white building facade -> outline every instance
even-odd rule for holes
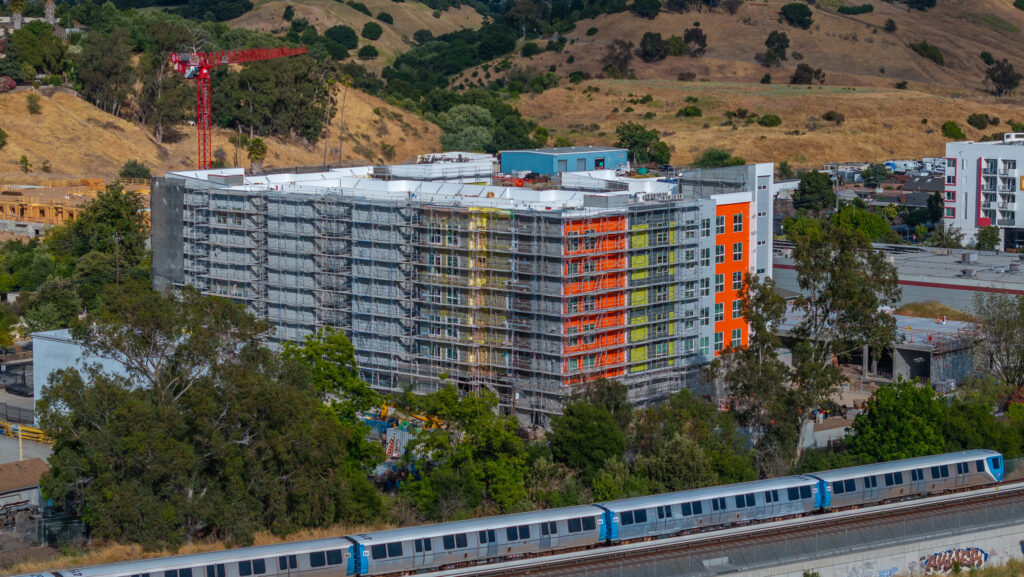
[[[954,226],[963,232],[965,244],[973,242],[981,228],[989,226],[999,227],[1003,250],[1024,247],[1024,221],[1017,220],[1018,202],[1017,196],[1024,182],[1024,146],[1024,133],[1006,133],[1002,141],[982,142],[951,142],[946,145],[945,188],[944,220],[947,226]]]

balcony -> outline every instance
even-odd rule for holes
[[[1001,219],[996,221],[997,226],[1006,226],[1010,227],[1015,226],[1015,220],[1013,219]]]
[[[996,175],[997,171],[995,164],[987,164],[982,166],[982,175]]]

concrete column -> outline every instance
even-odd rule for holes
[[[52,26],[56,25],[55,10],[55,0],[45,0],[45,18],[48,23]]]

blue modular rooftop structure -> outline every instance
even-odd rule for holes
[[[628,164],[627,157],[627,149],[622,148],[595,146],[575,146],[567,147],[502,151],[499,155],[502,174],[510,174],[528,172],[544,175],[549,175],[567,172],[576,172],[596,170],[625,168]]]

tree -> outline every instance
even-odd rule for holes
[[[700,153],[695,160],[693,166],[701,169],[722,167],[735,166],[740,166],[746,164],[745,159],[737,156],[732,156],[727,150],[716,148],[709,148]]]
[[[893,384],[880,387],[866,403],[864,412],[855,418],[852,428],[852,433],[847,442],[850,453],[867,456],[874,462],[909,458],[946,452],[946,443],[940,426],[943,410],[941,401],[937,399],[930,387],[900,379]]]
[[[872,242],[899,243],[899,237],[889,224],[886,219],[863,208],[852,205],[846,205],[841,208],[839,212],[833,215],[832,222],[837,227],[852,231],[858,231],[865,235]]]
[[[996,62],[986,70],[986,83],[991,82],[996,96],[1005,96],[1013,93],[1019,85],[1024,76],[1016,71],[1013,66],[1006,58]]]
[[[196,35],[181,20],[158,11],[148,11],[139,15],[135,26],[145,31],[144,51],[136,70],[142,82],[139,96],[140,116],[143,123],[152,126],[156,141],[161,144],[167,131],[184,120],[185,112],[194,95],[180,74],[176,73],[170,61],[170,55],[193,43]]]
[[[965,140],[966,136],[956,122],[952,121],[947,121],[942,124],[941,131],[944,137],[954,140]]]
[[[652,19],[656,18],[662,7],[661,0],[634,0],[631,6],[632,11],[639,16],[645,18]]]
[[[974,350],[976,369],[996,376],[1006,383],[1018,388],[1024,385],[1024,348],[1020,344],[1024,335],[1024,296],[998,293],[975,294],[973,313],[978,318],[977,337]]]
[[[251,165],[251,169],[254,174],[258,174],[262,172],[262,165],[267,153],[267,146],[261,138],[256,137],[249,140],[247,147],[247,152]]]
[[[986,226],[979,229],[977,233],[974,247],[978,250],[987,251],[994,251],[1001,247],[1002,241],[999,228],[995,226]]]
[[[285,342],[282,352],[284,358],[305,364],[309,369],[311,386],[322,402],[329,403],[344,419],[355,420],[357,412],[366,410],[380,403],[380,396],[366,383],[360,379],[352,344],[342,331],[327,327],[306,336],[301,346],[291,342]]]
[[[493,140],[493,133],[494,121],[490,111],[482,106],[471,104],[459,104],[438,115],[437,122],[442,129],[441,141],[444,151],[463,151],[480,152],[486,150],[491,144]]]
[[[554,459],[580,472],[581,478],[588,483],[607,460],[621,456],[625,450],[625,436],[608,410],[583,400],[566,404],[562,415],[553,417],[551,423],[551,431],[548,437]]]
[[[685,30],[683,37],[688,49],[687,52],[689,56],[694,57],[704,56],[707,46],[707,36],[700,27],[690,28]]]
[[[48,496],[79,511],[94,535],[123,542],[138,542],[148,549],[179,546],[183,541],[215,537],[248,544],[256,531],[266,529],[281,535],[303,528],[370,519],[380,511],[380,501],[361,464],[347,453],[350,432],[313,395],[303,366],[283,360],[258,342],[269,326],[248,316],[240,305],[185,289],[180,296],[155,294],[146,285],[114,287],[73,335],[102,337],[82,344],[102,357],[129,360],[127,377],[105,374],[95,367],[82,374],[72,368],[53,373],[38,406],[40,425],[56,442],[49,473],[41,481]]]
[[[383,32],[383,30],[381,26],[375,22],[371,21],[365,24],[361,32],[362,37],[372,41],[379,39]]]
[[[27,156],[23,154],[20,158],[18,162],[23,172],[26,173],[30,172],[32,165]]]
[[[347,49],[352,50],[358,47],[358,36],[353,28],[343,25],[337,25],[329,28],[324,32],[324,37],[340,44]],[[428,39],[432,38],[432,33]]]
[[[805,29],[809,29],[813,22],[812,11],[808,5],[801,3],[793,2],[782,6],[780,13],[785,20],[790,24],[797,27]]]
[[[790,45],[788,37],[785,32],[773,31],[766,37],[765,45],[767,50],[763,58],[765,66],[780,66],[782,61],[787,60],[787,51]]]
[[[897,26],[894,20],[890,18],[887,18],[883,26],[884,31],[889,33],[893,33],[897,30]]]
[[[149,227],[144,203],[138,193],[124,189],[118,182],[108,186],[93,199],[86,203],[77,218],[62,230],[56,230],[44,241],[56,252],[68,253],[74,257],[81,257],[93,251],[97,251],[112,255],[117,252],[120,266],[126,268],[136,266],[145,258]]]
[[[963,248],[963,232],[958,228],[951,225],[947,225],[943,222],[939,222],[928,236],[925,242],[926,245],[944,248]]]
[[[800,182],[797,189],[793,195],[793,202],[794,208],[807,210],[817,213],[835,204],[835,195],[831,179],[827,173],[813,171],[809,171],[800,174],[799,178]]]
[[[736,14],[738,10],[743,3],[744,0],[724,0],[722,3],[723,7],[732,15]]]
[[[790,84],[799,85],[809,85],[816,81],[823,84],[825,79],[825,73],[820,69],[816,69],[805,63],[799,63],[790,80]]]
[[[601,60],[602,68],[609,77],[614,78],[624,78],[630,74],[629,66],[633,56],[633,50],[634,46],[632,42],[628,42],[617,38],[607,49],[605,54]]]
[[[379,54],[378,50],[374,46],[370,45],[365,45],[360,48],[357,54],[358,58],[362,60],[369,60],[377,58]]]
[[[413,35],[413,39],[417,44],[422,45],[434,39],[433,33],[427,29],[421,29],[416,31]]]
[[[794,307],[803,314],[803,318],[791,333],[796,342],[793,346],[793,385],[810,399],[825,399],[836,390],[844,378],[834,359],[868,348],[873,351],[881,351],[895,340],[895,320],[886,310],[898,301],[900,292],[896,270],[862,233],[841,228],[826,222],[821,230],[795,235],[793,255],[801,295],[794,300]],[[796,405],[803,418],[813,407],[810,403]]]
[[[126,161],[118,174],[119,178],[124,179],[143,179],[148,180],[152,179],[152,175],[148,167],[140,161],[132,159]]]
[[[380,11],[376,16],[376,19],[382,22],[389,24],[394,24],[394,20],[393,16],[389,13],[384,11]]]
[[[639,47],[640,58],[646,62],[653,62],[663,60],[668,56],[668,43],[662,37],[660,33],[645,32],[641,40]]]
[[[41,104],[39,95],[34,93],[29,93],[26,97],[26,101],[28,112],[33,115],[41,114]]]
[[[658,164],[668,164],[671,159],[671,154],[666,143],[660,140],[660,136],[657,130],[649,130],[643,125],[628,122],[620,125],[616,128],[617,141],[615,145],[629,150],[629,161],[642,165],[651,162]]]
[[[294,8],[290,5],[286,5],[282,16],[283,20],[290,22],[294,19]]]
[[[799,425],[792,405],[804,399],[797,399],[799,392],[790,386],[789,368],[778,358],[778,350],[781,346],[778,330],[786,313],[786,301],[776,293],[773,279],[747,275],[741,294],[744,319],[749,327],[749,338],[746,347],[728,349],[720,358],[721,376],[732,400],[732,410],[739,424],[749,429],[756,449],[756,463],[759,477],[766,478],[784,469],[784,464],[791,452],[790,448],[780,445],[780,439],[794,436]],[[774,434],[776,429],[785,427],[792,429],[788,435]]]
[[[522,510],[526,507],[526,446],[517,433],[518,423],[514,417],[495,415],[498,398],[488,391],[477,394],[460,395],[454,386],[448,386],[428,396],[408,396],[412,409],[439,420],[443,426],[417,433],[405,455],[406,462],[415,464],[419,477],[403,483],[402,492],[428,518],[442,520],[464,517],[484,506],[506,512]]]
[[[861,176],[865,183],[870,186],[878,186],[887,178],[891,175],[891,172],[885,164],[878,163],[868,164],[868,167],[861,172]]]
[[[926,207],[928,218],[930,222],[940,222],[944,215],[944,210],[945,202],[941,193],[937,191],[928,196],[926,203]]]
[[[777,167],[777,174],[778,178],[784,180],[788,179],[792,179],[795,175],[795,173],[788,161],[781,161]]]
[[[0,149],[1,149],[5,146],[7,142],[8,134],[2,129],[0,129]]]

